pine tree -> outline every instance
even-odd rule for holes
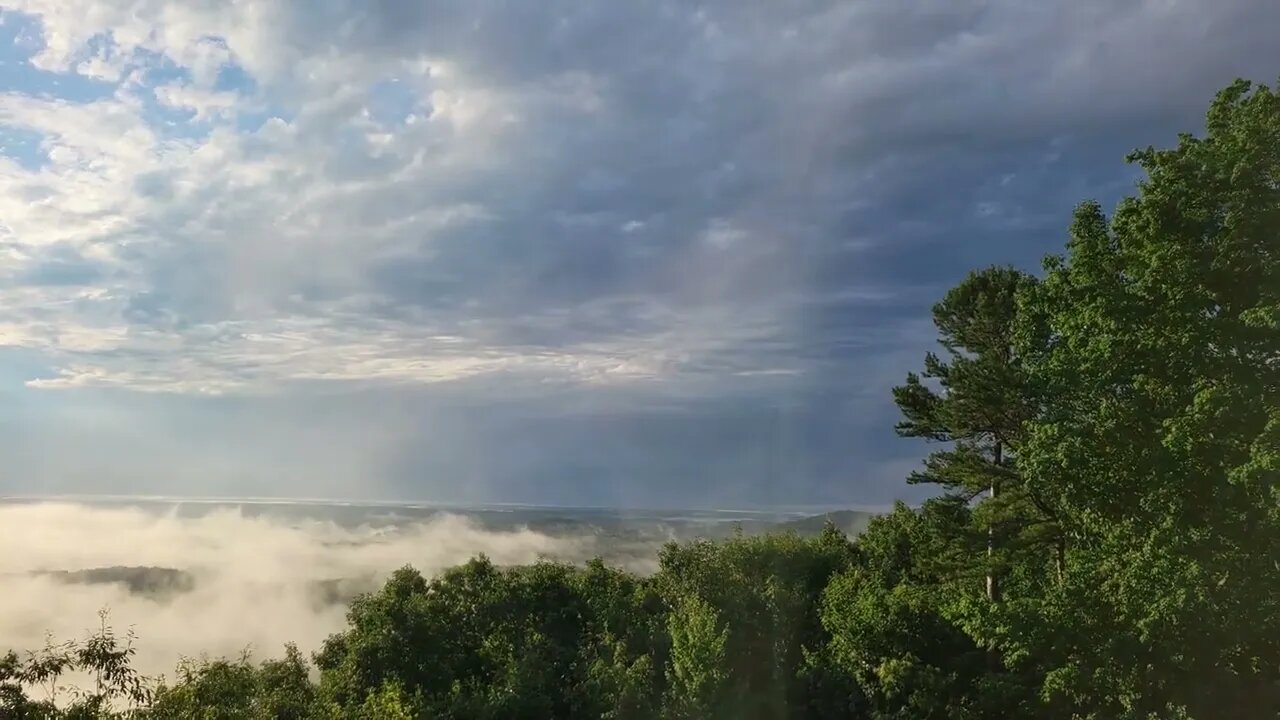
[[[1001,574],[1016,554],[1030,551],[1043,554],[1046,546],[1056,546],[1060,539],[1051,505],[1035,494],[1015,468],[1015,457],[1027,421],[1034,416],[1036,405],[1019,353],[1015,350],[1014,333],[1020,297],[1035,287],[1036,278],[1010,267],[992,267],[972,273],[933,307],[933,317],[946,358],[928,352],[923,373],[909,373],[905,384],[892,390],[904,419],[895,426],[899,435],[949,443],[950,447],[930,454],[923,470],[911,474],[909,482],[938,484],[947,494],[978,504],[972,518],[977,527],[956,529],[958,541],[972,543],[976,555],[985,544],[985,561],[971,563],[955,570],[983,569],[986,596],[992,601],[1001,599]]]

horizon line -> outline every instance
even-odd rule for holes
[[[880,513],[891,512],[893,505],[827,504],[725,508],[702,507],[574,505],[551,503],[491,502],[469,502],[422,500],[387,500],[344,498],[319,498],[272,496],[193,496],[138,494],[61,493],[57,494],[34,494],[0,495],[0,502],[67,501],[92,502],[121,502],[274,505],[311,505],[385,507],[411,507],[425,509],[476,509],[497,508],[626,511],[687,511],[750,514],[769,513],[800,514],[819,514],[841,511]]]

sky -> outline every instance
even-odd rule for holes
[[[970,269],[999,262],[1036,271],[1044,254],[1061,251],[1072,205],[1091,197],[1111,206],[1138,178],[1124,153],[1199,129],[1212,94],[1238,76],[1272,84],[1280,72],[1280,4],[1267,0],[1044,0],[676,2],[313,0],[0,0],[0,458],[0,495],[73,493],[388,499],[657,507],[876,505],[923,496],[902,482],[929,447],[894,436],[890,390],[933,346],[928,307]]]

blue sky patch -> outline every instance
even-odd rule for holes
[[[37,131],[20,127],[0,125],[0,154],[11,159],[29,171],[38,171],[45,166],[48,161],[47,152],[41,147],[45,136]]]

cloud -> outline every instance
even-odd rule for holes
[[[172,84],[155,87],[154,92],[157,101],[163,105],[193,112],[193,121],[220,119],[228,116],[240,105],[240,97],[235,93],[203,90],[192,85],[180,84]]]
[[[974,265],[1009,261],[1033,268],[1040,255],[1060,248],[1069,207],[1084,197],[1116,198],[1134,179],[1118,162],[1124,151],[1195,128],[1211,93],[1238,75],[1270,80],[1280,56],[1269,32],[1280,10],[1265,0],[1021,3],[1003,0],[966,0],[923,8],[868,2],[599,4],[566,0],[529,4],[253,0],[232,5],[151,0],[15,0],[2,5],[14,80],[0,109],[0,344],[41,359],[22,380],[30,392],[120,390],[187,396],[297,397],[331,391],[412,392],[523,416],[532,397],[552,415],[589,392],[606,425],[659,405],[703,422],[725,422],[724,407],[762,422],[783,406],[836,394],[856,399],[857,409],[804,414],[808,434],[852,433],[860,416],[891,424],[885,388],[928,348],[927,307],[942,289]],[[901,460],[869,446],[864,457],[842,460],[834,441],[808,467],[812,482]]]

